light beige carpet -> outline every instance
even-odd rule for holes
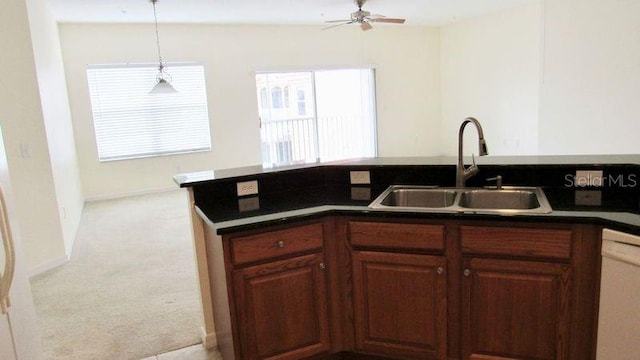
[[[200,342],[200,309],[194,257],[189,223],[186,191],[177,191],[86,203],[71,260],[63,266],[35,277],[31,281],[33,294],[47,358],[54,360],[89,360],[140,359]]]

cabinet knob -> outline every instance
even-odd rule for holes
[[[464,276],[468,276],[466,277],[470,276],[471,272],[471,270],[469,269],[465,269],[463,272]]]
[[[280,240],[282,241],[278,241],[277,243],[277,247],[279,248],[283,248],[285,245],[284,241]]]
[[[443,274],[444,272],[444,268],[442,267],[438,267],[437,270],[437,274]]]
[[[319,263],[320,270],[321,269],[323,270],[326,269],[326,266],[324,262],[323,262]]]

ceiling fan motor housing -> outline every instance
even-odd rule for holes
[[[370,16],[370,12],[361,10],[359,10],[352,13],[351,14],[351,20],[353,21],[360,22],[360,23],[364,21],[366,17]]]

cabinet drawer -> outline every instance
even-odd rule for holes
[[[463,253],[484,254],[546,258],[569,259],[571,255],[571,246],[572,232],[568,230],[522,228],[483,227],[469,226],[460,226],[460,232],[461,244]]]
[[[353,246],[385,248],[402,249],[444,250],[444,225],[433,225],[398,223],[358,222],[353,221],[349,223],[349,240]]]
[[[316,223],[307,225],[248,236],[237,237],[230,239],[232,260],[234,264],[238,265],[303,252],[322,249],[323,245],[323,228],[322,223]]]

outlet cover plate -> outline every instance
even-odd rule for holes
[[[369,184],[371,183],[370,176],[370,172],[368,171],[350,171],[350,183],[354,185],[360,185]]]
[[[578,187],[603,187],[603,170],[577,170],[575,178],[575,185]]]
[[[242,196],[253,195],[258,194],[258,181],[256,180],[251,180],[253,181],[238,182],[237,185],[237,194],[238,196]]]

